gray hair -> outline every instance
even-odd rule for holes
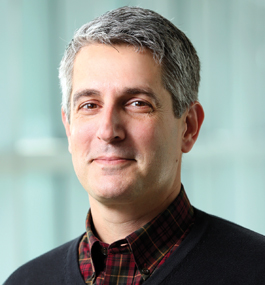
[[[165,88],[171,95],[173,104],[173,112],[178,119],[192,103],[198,99],[198,92],[200,77],[200,63],[195,49],[186,35],[175,26],[171,22],[155,12],[150,10],[136,7],[123,7],[106,13],[81,27],[75,34],[72,40],[67,48],[60,64],[59,72],[59,76],[62,93],[62,107],[70,123],[70,98],[72,90],[72,79],[74,62],[76,55],[81,48],[92,43],[99,43],[111,45],[120,44],[132,45],[138,50],[145,48],[151,51],[155,60],[161,65],[162,75],[162,81]]]

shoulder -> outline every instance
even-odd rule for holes
[[[14,272],[7,280],[3,285],[20,284],[28,284],[26,285],[35,284],[67,284],[66,280],[69,276],[64,272],[67,272],[67,267],[70,266],[78,275],[78,248],[79,242],[82,236],[79,237],[56,248],[34,259],[23,265]]]
[[[152,281],[156,278],[160,282],[152,283],[150,278],[150,284],[232,284],[265,284],[265,237],[259,234],[228,221],[195,209],[195,222],[187,237],[183,240],[178,248],[168,259],[154,275]]]
[[[257,249],[264,257],[265,251],[265,236],[250,230],[231,222],[213,215],[207,214],[199,210],[195,209],[195,214],[198,220],[198,224],[207,224],[207,228],[204,235],[203,240],[211,241],[216,247],[216,242],[220,241],[219,248],[226,247],[236,250],[238,249],[241,253],[243,248],[249,250],[248,254]]]
[[[197,230],[196,227],[196,221],[194,231],[201,234],[201,238],[197,242],[192,251],[190,252],[188,260],[192,259],[193,263],[200,272],[208,272],[209,280],[215,280],[216,284],[227,284],[226,282],[233,280],[243,282],[239,284],[265,284],[265,274],[265,237],[262,235],[223,219],[203,212],[195,209],[195,214],[197,218]],[[218,276],[217,280],[214,279]]]

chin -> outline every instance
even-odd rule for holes
[[[126,186],[121,183],[105,183],[103,184],[102,184],[98,187],[94,185],[89,187],[88,192],[89,196],[93,197],[93,198],[101,203],[106,204],[112,203],[114,202],[123,203],[127,203],[135,199],[136,198],[135,187],[128,185]]]

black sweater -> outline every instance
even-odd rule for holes
[[[143,283],[146,285],[167,284],[165,285],[178,284],[186,284],[191,285],[202,284],[206,285],[229,284],[238,284],[243,285],[252,284],[265,284],[265,237],[237,225],[195,209],[196,221],[191,231],[181,244],[159,269],[158,269]],[[20,285],[65,284],[74,285],[85,284],[79,270],[78,255],[78,247],[81,237],[79,237],[29,262],[21,267],[11,275],[4,285],[18,284]]]

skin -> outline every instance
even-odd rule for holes
[[[76,56],[73,73],[73,85],[71,97],[71,117],[69,123],[62,109],[62,117],[69,143],[69,150],[71,154],[75,171],[79,179],[89,196],[93,221],[98,236],[102,241],[110,243],[125,237],[142,226],[168,207],[179,193],[181,187],[180,174],[182,152],[189,152],[196,140],[204,117],[203,110],[200,104],[196,101],[179,119],[174,116],[170,94],[164,88],[161,81],[161,68],[153,59],[151,54],[147,49],[137,53],[133,47],[123,45],[111,46],[100,44],[92,44],[81,49]]]

